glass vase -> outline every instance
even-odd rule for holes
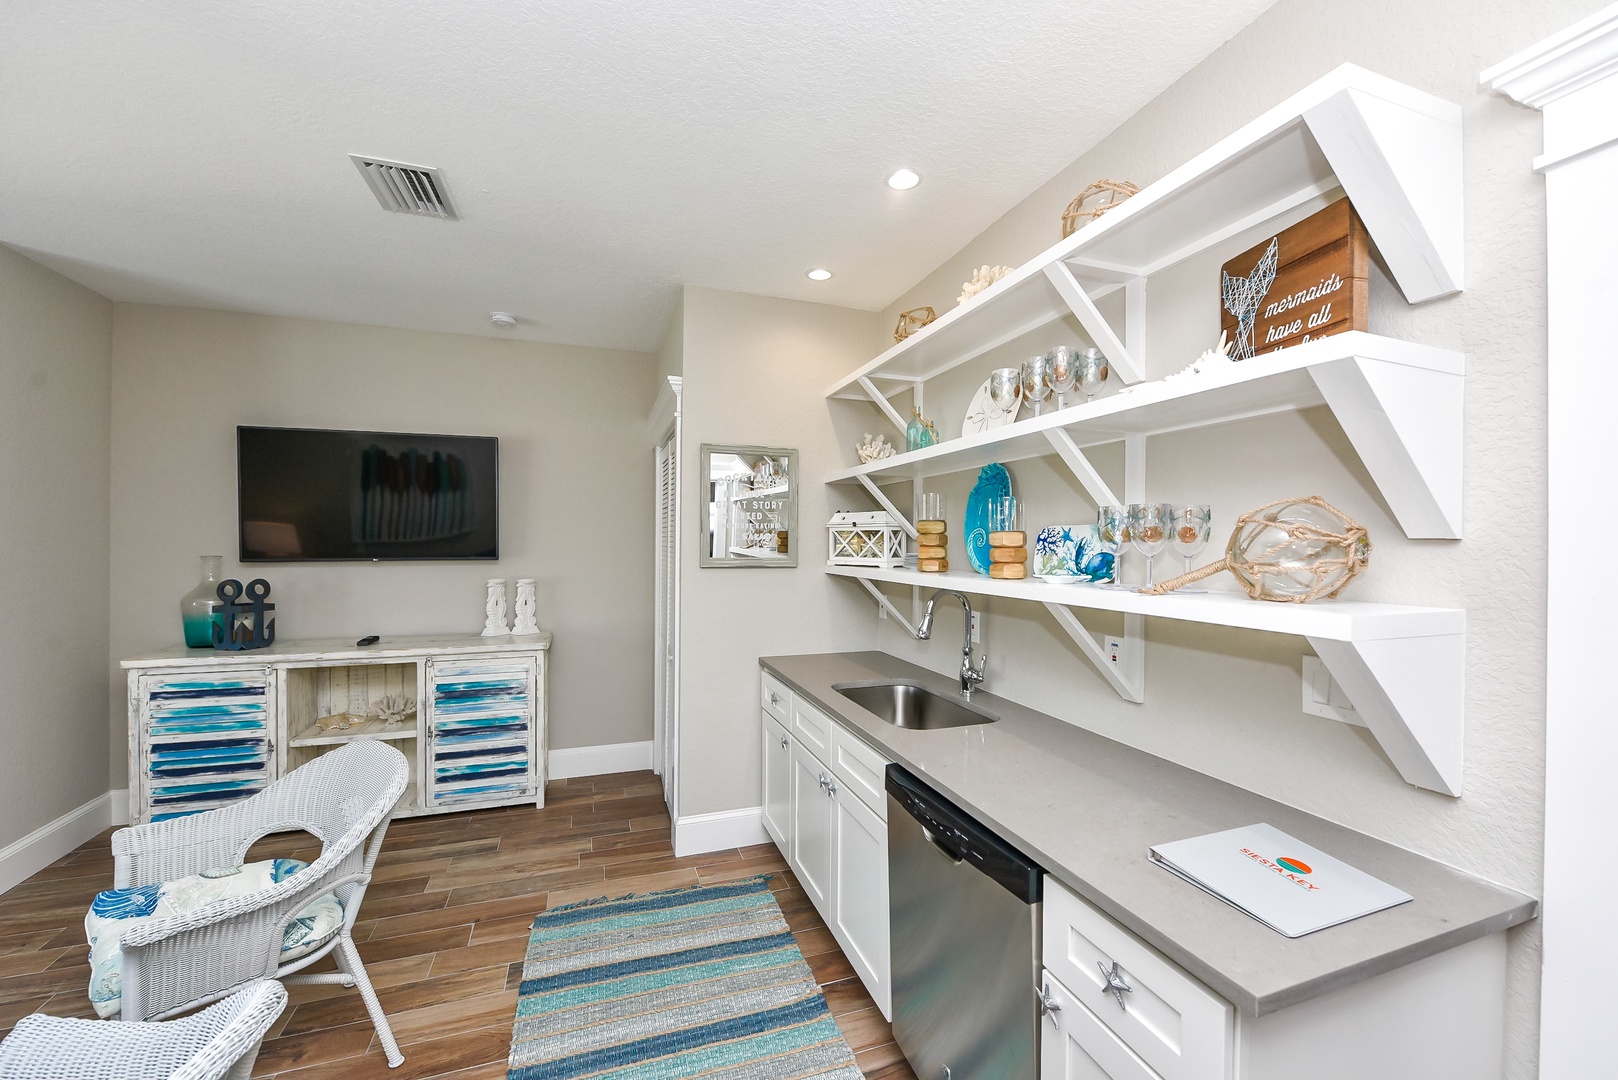
[[[216,593],[222,574],[222,555],[207,555],[200,557],[201,581],[181,599],[180,606],[185,645],[191,648],[213,648],[213,627],[221,607]]]

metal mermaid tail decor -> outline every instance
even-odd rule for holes
[[[1223,304],[1226,310],[1238,319],[1238,331],[1231,355],[1233,360],[1243,360],[1253,357],[1256,352],[1253,341],[1255,320],[1259,306],[1273,284],[1278,267],[1279,237],[1274,237],[1247,277],[1236,277],[1223,270],[1221,285]]]

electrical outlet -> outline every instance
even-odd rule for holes
[[[1116,666],[1120,661],[1121,656],[1123,649],[1123,642],[1121,638],[1112,637],[1108,637],[1105,642],[1105,649],[1106,655],[1110,662]]]
[[[982,638],[982,612],[973,612],[971,616],[971,640],[973,644],[981,644]]]
[[[1343,690],[1331,677],[1324,663],[1316,656],[1305,654],[1302,659],[1302,710],[1305,714],[1317,716],[1360,727],[1366,726]]]
[[[879,620],[888,620],[889,616],[886,607],[878,604],[878,614]]]

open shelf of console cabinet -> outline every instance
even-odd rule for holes
[[[1322,404],[1331,409],[1405,533],[1412,538],[1460,538],[1465,357],[1451,351],[1356,331],[1319,339],[1194,377],[1145,383],[1145,288],[1152,275],[1340,188],[1351,199],[1394,281],[1411,304],[1453,293],[1462,287],[1461,120],[1459,107],[1354,66],[1343,65],[828,388],[827,397],[870,400],[902,431],[906,423],[888,397],[903,392],[919,399],[927,381],[1058,319],[1073,315],[1131,391],[830,474],[827,484],[860,486],[915,534],[908,515],[881,489],[885,485],[1036,457],[1059,456],[1098,505],[1143,500],[1147,437]],[[904,626],[914,629],[877,585],[930,587],[1044,603],[1121,697],[1144,701],[1144,619],[1150,616],[1292,634],[1308,639],[1407,782],[1456,796],[1462,788],[1465,611],[1336,601],[1296,605],[1263,603],[1228,595],[1145,597],[1130,592],[992,579],[971,573],[925,574],[910,570],[827,566],[828,573],[857,581]],[[1110,610],[1124,615],[1124,653],[1115,664],[1073,614],[1073,609]],[[1085,456],[1088,447],[1124,443],[1124,491],[1115,493]],[[1120,333],[1102,316],[1094,301],[1124,291],[1124,324]]]

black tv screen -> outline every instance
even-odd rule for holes
[[[498,439],[489,437],[239,426],[238,432],[238,495],[240,558],[244,562],[498,559]]]

